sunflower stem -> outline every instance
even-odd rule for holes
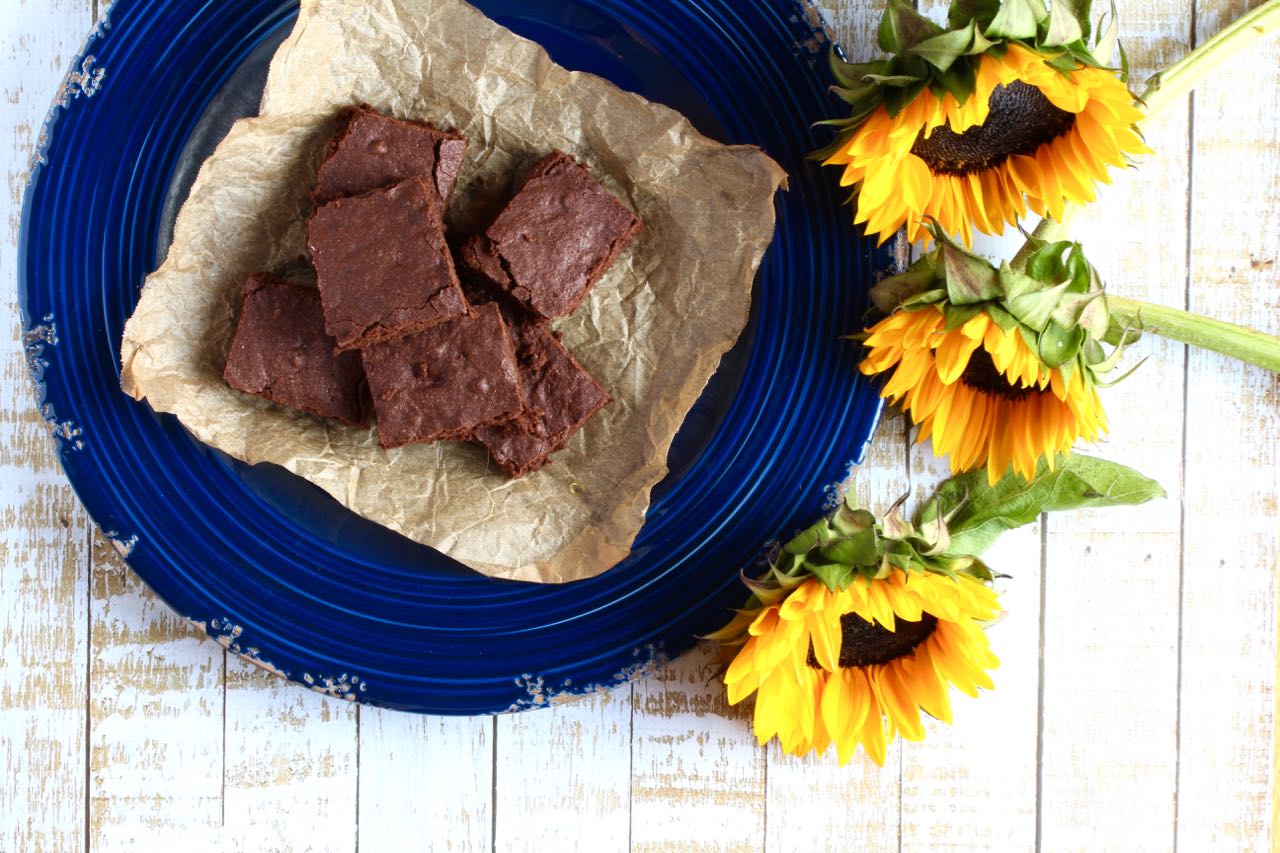
[[[1269,0],[1263,4],[1233,21],[1211,38],[1162,71],[1149,77],[1142,98],[1149,116],[1156,114],[1188,93],[1200,81],[1238,53],[1280,31],[1280,0]]]
[[[1147,332],[1194,346],[1210,350],[1280,374],[1280,338],[1244,327],[1173,308],[1148,303],[1107,293],[1107,305],[1114,320],[1135,330]]]

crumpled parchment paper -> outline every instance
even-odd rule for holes
[[[198,439],[248,462],[272,461],[311,481],[354,511],[489,575],[539,582],[563,582],[597,575],[624,559],[643,522],[651,488],[665,475],[668,446],[687,412],[747,321],[752,280],[774,230],[773,195],[786,175],[756,147],[722,145],[701,135],[679,114],[586,73],[570,72],[554,64],[540,46],[511,33],[459,0],[304,0],[294,31],[274,55],[259,117],[239,121],[204,165],[176,221],[173,244],[163,265],[148,278],[122,345],[122,387],[158,411],[174,413]],[[568,151],[641,217],[647,227],[573,316],[558,323],[568,349],[615,397],[543,470],[509,482],[478,446],[450,441],[382,451],[373,431],[347,428],[234,391],[221,378],[237,312],[239,286],[250,273],[262,270],[312,282],[304,239],[314,173],[340,107],[361,102],[397,115],[460,129],[470,142],[449,215],[452,234],[483,225],[505,198],[520,169],[554,148]]]

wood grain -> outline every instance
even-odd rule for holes
[[[354,849],[357,836],[357,707],[346,700],[322,696],[229,654],[225,682],[225,826],[231,849],[282,851],[341,851]]]
[[[909,850],[1276,849],[1277,573],[1280,569],[1280,379],[1149,337],[1135,347],[1128,363],[1150,356],[1134,377],[1104,393],[1113,433],[1097,450],[1160,479],[1170,497],[1144,508],[1058,516],[1005,537],[987,557],[1012,577],[1001,582],[1006,616],[989,634],[1001,661],[995,690],[976,701],[955,695],[955,724],[928,723],[925,742],[895,745],[883,769],[859,756],[842,769],[831,755],[798,759],[754,744],[748,707],[727,708],[717,684],[706,680],[707,647],[626,688],[528,714],[460,720],[360,708],[300,688],[231,657],[169,612],[91,529],[56,465],[46,425],[33,406],[12,288],[0,302],[9,335],[0,345],[0,678],[0,850],[198,849],[271,850]],[[1203,85],[1191,99],[1143,127],[1157,157],[1119,175],[1073,229],[1114,291],[1280,332],[1280,296],[1272,212],[1280,206],[1280,53],[1273,44]],[[0,244],[0,276],[13,281],[21,194],[40,119],[95,13],[93,0],[15,0],[0,10],[0,46],[6,237]],[[1173,60],[1247,8],[1241,1],[1126,0],[1119,9],[1137,79]],[[946,474],[942,463],[909,446],[904,421],[891,417],[852,482],[871,508],[881,509],[910,488],[918,500]],[[871,0],[824,0],[816,5],[854,59],[872,58],[880,4]],[[1017,247],[1014,237],[979,245],[996,256]]]
[[[17,241],[23,192],[45,112],[93,18],[87,0],[55,0],[51,2],[8,2],[0,11],[0,79],[5,90],[0,105],[0,146],[6,187],[0,197],[0,219],[6,230],[0,242],[0,276],[5,288],[0,299],[0,535],[0,756],[4,757],[0,791],[0,850],[73,851],[85,845],[89,523],[57,466],[49,427],[36,411],[27,356],[55,360],[57,344],[23,340],[16,297]]]
[[[359,710],[359,849],[374,851],[489,851],[492,847],[493,740],[495,720],[489,717],[462,718],[415,715],[362,706]]]
[[[631,685],[604,693],[590,695],[537,711],[497,716],[494,788],[494,850],[535,851],[567,849],[586,843],[594,853],[625,850],[629,847],[631,782]]]
[[[223,821],[224,650],[145,589],[141,580],[128,569],[109,541],[99,535],[94,539],[91,595],[89,707],[90,778],[89,847],[94,850],[176,849],[192,841],[214,838]]]
[[[1122,842],[1128,849],[1170,849],[1173,844],[1177,754],[1180,533],[1179,495],[1183,432],[1185,348],[1149,337],[1133,348],[1120,371],[1148,358],[1130,379],[1100,393],[1111,423],[1111,435],[1090,452],[1124,462],[1163,483],[1170,497],[1150,505],[1053,516],[1047,522],[1045,573],[1044,705],[1041,808],[1041,839],[1069,849],[1090,849]],[[1149,145],[1159,153],[1131,169],[1114,173],[1116,183],[1101,190],[1099,203],[1082,211],[1074,232],[1112,291],[1128,296],[1180,307],[1185,284],[1188,112],[1182,103],[1141,127]],[[1136,89],[1148,75],[1183,54],[1189,45],[1190,7],[1168,2],[1128,3],[1121,13],[1127,51]],[[1155,210],[1149,205],[1152,198],[1170,200]],[[1089,811],[1089,820],[1078,819],[1081,808]]]
[[[1275,842],[1273,757],[1275,718],[1275,650],[1278,507],[1280,483],[1280,377],[1206,353],[1193,351],[1189,360],[1184,552],[1178,839],[1181,849],[1262,849]],[[1190,309],[1280,334],[1280,277],[1273,214],[1280,200],[1280,162],[1276,116],[1280,114],[1280,50],[1273,41],[1198,88],[1193,97],[1194,144],[1190,201],[1192,244],[1188,293]],[[1201,42],[1248,8],[1242,3],[1212,2],[1198,5],[1195,38]],[[1231,732],[1230,746],[1213,737],[1216,732]]]
[[[758,851],[765,821],[764,752],[752,733],[749,705],[729,706],[712,660],[712,644],[706,643],[667,666],[656,675],[635,683],[633,697],[631,796],[631,850],[656,853],[694,848],[707,851]]]

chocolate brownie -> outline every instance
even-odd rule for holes
[[[369,393],[357,353],[335,353],[335,341],[326,331],[318,291],[294,285],[264,273],[255,273],[242,285],[243,303],[223,379],[232,387],[296,409],[358,426],[368,424],[370,409]]]
[[[474,236],[462,247],[462,263],[543,317],[561,317],[569,315],[643,226],[639,219],[568,155],[557,151],[538,161],[503,210],[483,233]]]
[[[475,438],[488,449],[493,460],[513,479],[543,467],[550,454],[563,448],[575,432],[593,415],[611,400],[609,394],[570,354],[544,323],[519,324],[513,328],[521,379],[527,399],[525,417],[479,428],[475,432]]]
[[[442,205],[434,189],[423,178],[414,177],[389,188],[350,198],[339,198],[316,209],[308,224],[308,244],[312,253],[328,332],[335,338],[340,349],[359,348],[421,330],[468,311],[443,234]]]
[[[461,167],[466,147],[466,139],[455,132],[441,131],[423,122],[399,119],[377,112],[367,105],[351,108],[342,116],[340,129],[330,142],[317,175],[317,185],[313,195],[318,205],[336,198],[361,194],[397,183],[414,176],[424,177],[434,186],[446,207]]]
[[[372,393],[381,446],[387,448],[442,439],[467,439],[479,427],[514,417],[524,409],[524,398],[514,350],[506,325],[496,305],[490,304],[473,307],[468,315],[441,323],[424,331],[363,349],[361,354]]]

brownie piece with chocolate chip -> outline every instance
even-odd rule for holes
[[[526,407],[520,418],[479,428],[474,437],[489,450],[492,459],[513,479],[543,467],[551,454],[563,448],[574,434],[598,411],[611,401],[609,394],[573,357],[544,323],[521,323],[512,327],[521,379],[526,397]]]
[[[617,257],[643,228],[641,221],[566,153],[556,151],[536,163],[500,214],[484,232],[473,236],[461,249],[462,262],[472,271],[509,294],[526,307],[544,317],[564,317],[573,312]]]
[[[309,220],[307,241],[312,254],[328,332],[336,339],[339,349],[353,349],[416,332],[467,312],[467,305],[454,270],[452,257],[444,238],[441,201],[435,189],[418,176],[390,187],[351,198],[340,198],[318,208]]]
[[[424,122],[398,119],[378,112],[366,104],[347,109],[340,119],[340,128],[329,144],[325,158],[319,169],[313,197],[319,205],[337,198],[357,195],[395,184],[414,176],[425,177],[435,189],[446,207],[461,168],[466,148],[466,139],[456,132],[439,130]]]
[[[513,345],[497,305],[487,304],[473,307],[468,315],[441,323],[423,331],[360,350],[372,394],[381,446],[388,449],[415,442],[470,439],[475,429],[519,416],[525,403]]]
[[[254,273],[242,287],[242,307],[223,376],[231,387],[290,407],[359,427],[368,424],[371,405],[361,363],[357,353],[335,353],[335,340],[326,332],[319,294],[315,290],[294,285],[264,273]]]

